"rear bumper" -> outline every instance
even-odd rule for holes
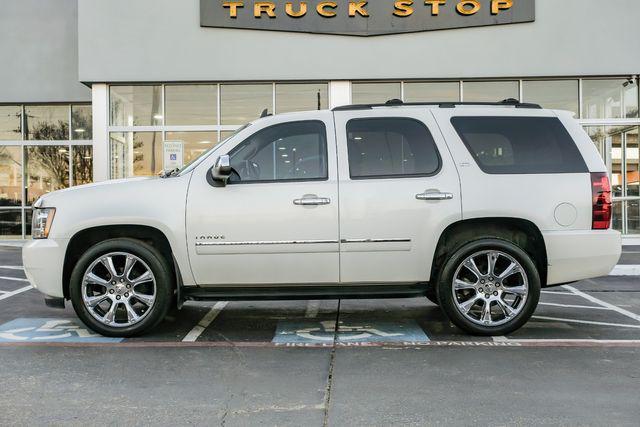
[[[22,253],[24,270],[27,277],[33,286],[41,292],[48,296],[58,298],[64,298],[62,280],[64,260],[68,239],[39,239],[30,241],[23,247]]]
[[[565,231],[543,232],[548,258],[548,270],[547,285],[552,285],[608,275],[618,262],[622,251],[621,234],[614,230],[588,230],[584,231]]]

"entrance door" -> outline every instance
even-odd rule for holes
[[[339,283],[338,202],[336,158],[332,115],[328,112],[313,114],[321,119],[279,123],[276,118],[265,119],[254,123],[229,142],[229,148],[223,146],[219,154],[229,154],[234,172],[226,187],[214,187],[207,183],[207,173],[218,155],[212,155],[208,165],[199,166],[192,177],[187,200],[187,242],[193,274],[198,284],[206,286],[330,283]]]
[[[340,111],[335,113],[339,155],[340,203],[340,271],[342,283],[415,283],[429,280],[433,255],[440,234],[447,225],[461,219],[461,201],[458,174],[435,121],[427,109],[403,109],[399,117],[389,117],[389,108],[379,110],[355,111]]]

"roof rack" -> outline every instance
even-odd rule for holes
[[[339,106],[332,109],[332,111],[340,111],[361,110],[372,109],[378,107],[409,106],[437,106],[440,108],[454,108],[457,106],[512,106],[516,108],[537,109],[542,109],[541,105],[530,103],[522,103],[514,98],[510,98],[497,102],[410,102],[406,103],[399,99],[393,99],[389,100],[384,103],[374,104],[359,104]]]

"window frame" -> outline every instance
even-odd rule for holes
[[[495,116],[457,115],[450,118],[449,122],[455,133],[461,141],[476,164],[483,173],[490,175],[534,175],[557,174],[575,174],[588,173],[589,171],[587,164],[581,151],[577,145],[575,140],[569,131],[558,117],[552,116],[517,116],[509,115]],[[481,163],[467,138],[459,131],[454,122],[457,119],[484,119],[488,120],[495,119],[526,119],[549,120],[556,120],[566,133],[571,141],[583,166],[583,170],[579,171],[534,171],[500,172],[492,171],[493,166],[488,166]],[[518,166],[514,162],[514,167]]]
[[[234,181],[228,180],[227,185],[267,184],[272,183],[310,182],[314,182],[329,181],[329,162],[328,145],[329,143],[326,123],[322,120],[318,119],[308,119],[306,120],[298,120],[282,122],[263,127],[245,138],[231,149],[227,154],[231,158],[235,152],[245,145],[245,143],[259,133],[276,127],[296,123],[317,123],[322,124],[324,140],[324,153],[326,161],[325,177],[309,178],[283,179],[258,180],[242,181]]]
[[[442,158],[440,151],[433,135],[427,124],[420,120],[415,118],[403,116],[376,117],[360,117],[349,119],[345,125],[345,130],[347,154],[347,163],[349,171],[349,179],[355,181],[377,179],[404,179],[413,178],[432,177],[438,175],[442,169]],[[432,173],[410,174],[392,174],[357,176],[353,176],[351,169],[351,165],[349,161],[350,157],[348,134],[349,123],[356,121],[362,121],[364,120],[395,120],[412,121],[417,123],[423,127],[431,138],[433,142],[433,146],[435,150],[437,161],[437,167]]]

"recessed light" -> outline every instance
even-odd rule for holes
[[[287,154],[283,154],[282,153],[281,157],[285,158],[289,156]]]
[[[284,163],[288,163],[286,164],[290,163],[290,160],[285,160]]]
[[[353,138],[355,139],[353,140],[362,140],[362,137],[357,136]]]
[[[277,148],[280,150],[286,150],[286,147],[281,147],[283,146]]]
[[[75,129],[75,132],[78,133],[84,133],[85,131],[85,129],[81,128]]]
[[[159,114],[157,114],[152,117],[157,120],[161,120],[163,119],[163,115]]]
[[[202,140],[204,141],[199,141],[200,144],[211,144],[211,141],[210,141]]]

